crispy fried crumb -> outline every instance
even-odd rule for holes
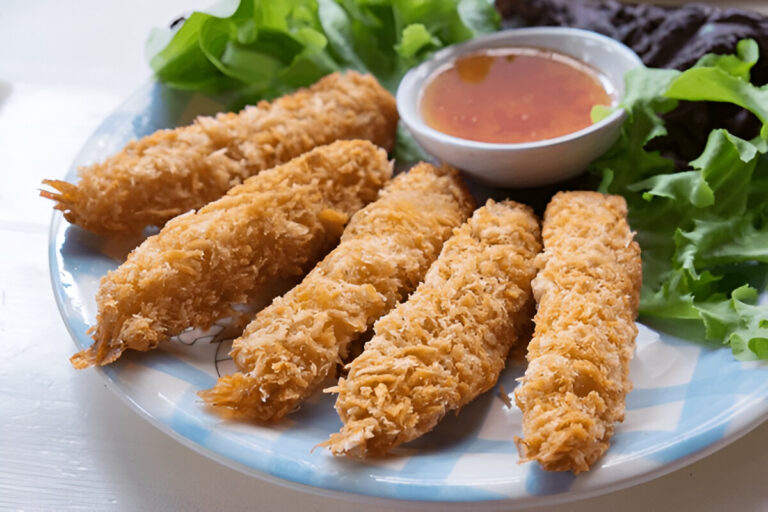
[[[395,446],[416,438],[431,430],[448,411],[457,410],[495,385],[510,347],[530,330],[533,303],[530,284],[535,273],[534,258],[540,249],[538,222],[530,208],[508,201],[500,203],[489,201],[446,242],[438,259],[430,268],[424,281],[408,299],[374,324],[375,336],[366,345],[363,354],[351,363],[348,376],[339,380],[338,386],[329,390],[338,393],[336,408],[345,426],[324,443],[334,454],[361,457],[382,455]]]
[[[507,408],[511,409],[513,404],[509,397],[503,384],[499,384],[499,397],[505,405]]]
[[[147,225],[161,226],[169,219],[221,197],[226,191],[256,173],[286,162],[315,147],[341,139],[366,139],[388,150],[393,148],[398,117],[394,99],[372,76],[349,72],[344,74],[334,73],[322,79],[312,86],[268,103],[263,101],[238,113],[224,113],[211,117],[200,117],[191,125],[169,130],[161,130],[127,145],[122,151],[100,163],[80,168],[78,184],[55,180],[43,180],[57,192],[42,191],[41,196],[57,201],[55,208],[63,211],[67,221],[98,233],[139,232]]]
[[[628,374],[637,330],[634,322],[637,312],[641,282],[640,250],[626,221],[626,205],[623,198],[591,192],[560,192],[553,198],[546,210],[543,226],[544,252],[536,259],[540,270],[532,285],[538,304],[535,333],[528,350],[529,367],[515,393],[516,402],[522,411],[524,439],[515,438],[522,462],[536,460],[547,470],[580,472],[588,470],[609,446],[615,422],[624,420],[625,395],[632,389]]]
[[[188,327],[207,328],[218,319],[233,314],[231,305],[245,302],[266,278],[301,275],[336,244],[349,217],[374,198],[392,173],[385,151],[366,141],[340,141],[313,150],[287,163],[254,176],[197,212],[180,216],[172,220],[156,235],[150,237],[131,253],[123,264],[103,278],[96,299],[98,308],[97,323],[92,329],[95,344],[72,357],[71,362],[77,368],[111,363],[127,349],[147,351]]]
[[[317,390],[347,354],[350,343],[368,331],[373,322],[414,290],[439,252],[444,242],[472,211],[474,203],[454,169],[422,163],[396,178],[382,190],[380,198],[354,215],[338,246],[298,285],[258,314],[242,336],[234,341],[232,355],[239,371],[232,375],[221,377],[214,388],[201,392],[200,396],[222,413],[264,421],[279,419],[299,406],[301,401]]]

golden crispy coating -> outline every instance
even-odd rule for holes
[[[131,253],[120,267],[103,278],[96,299],[98,307],[97,323],[93,330],[94,345],[72,357],[71,362],[77,368],[113,362],[126,348],[147,351],[188,327],[206,328],[218,319],[233,313],[230,305],[245,302],[267,277],[301,275],[337,242],[349,217],[367,203],[375,199],[378,192],[391,175],[391,165],[385,151],[366,141],[341,141],[319,147],[287,163],[254,176],[197,212],[180,216],[169,222],[157,235],[150,237]]]
[[[315,147],[341,139],[366,139],[388,150],[393,148],[398,117],[394,99],[372,76],[349,72],[345,74],[333,73],[307,89],[303,89],[269,103],[263,101],[238,113],[225,113],[212,117],[199,117],[192,125],[158,132],[128,144],[122,151],[100,163],[80,168],[78,184],[55,180],[44,180],[58,192],[43,191],[40,195],[57,201],[55,208],[63,211],[66,219],[89,230],[100,233],[139,231],[148,225],[159,225],[184,212],[198,208],[220,197],[229,189],[256,173],[283,163]]]
[[[342,235],[341,243],[298,285],[258,314],[241,337],[235,340],[231,354],[240,372],[222,377],[214,388],[200,393],[201,397],[224,413],[265,421],[278,419],[295,409],[307,397],[319,388],[346,354],[349,344],[367,331],[374,321],[413,291],[439,253],[444,242],[472,211],[474,203],[454,168],[439,168],[423,163],[396,178],[381,191],[380,198],[355,214]]]
[[[535,333],[528,349],[529,366],[515,394],[516,401],[523,413],[524,439],[515,438],[522,461],[536,460],[547,470],[580,472],[588,470],[609,446],[615,423],[624,419],[625,397],[632,387],[628,375],[637,329],[634,323],[637,312],[641,282],[640,249],[626,220],[626,202],[619,196],[607,196],[594,192],[560,192],[552,199],[546,210],[543,226],[544,252],[536,259],[539,272],[532,285],[539,306],[535,318]]]
[[[509,201],[498,203],[489,201],[446,242],[439,257],[429,270],[424,281],[409,298],[375,323],[375,336],[366,344],[363,354],[350,363],[348,376],[339,380],[338,386],[329,390],[340,393],[335,406],[345,426],[324,443],[334,453],[360,457],[383,454],[396,445],[412,440],[431,430],[448,411],[457,410],[494,385],[504,365],[510,346],[530,332],[533,302],[530,285],[535,274],[534,257],[541,250],[538,220],[528,207]]]

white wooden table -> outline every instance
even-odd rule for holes
[[[151,426],[108,391],[94,371],[73,371],[67,360],[74,348],[56,308],[48,276],[47,246],[51,204],[36,195],[40,179],[62,177],[77,151],[99,122],[133,91],[151,78],[141,50],[149,27],[164,25],[185,11],[208,6],[211,0],[135,0],[128,2],[85,0],[58,2],[35,0],[4,0],[0,5],[0,286],[0,510],[281,510],[342,512],[361,509],[359,505],[298,493],[237,473],[182,446]],[[651,482],[605,496],[550,508],[555,511],[639,510],[768,510],[768,489],[764,478],[768,465],[768,423],[728,447],[688,467]],[[767,2],[738,2],[765,9]]]

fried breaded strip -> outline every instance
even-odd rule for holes
[[[366,141],[341,141],[319,147],[287,163],[254,176],[197,212],[180,216],[172,220],[156,235],[145,240],[120,267],[103,278],[96,299],[98,307],[97,325],[92,328],[95,344],[72,357],[71,362],[77,368],[113,362],[126,348],[147,351],[188,327],[206,328],[218,319],[233,313],[231,305],[245,302],[266,278],[301,275],[337,242],[349,217],[368,202],[372,201],[392,173],[385,151]]]
[[[223,113],[213,117],[200,117],[191,125],[171,130],[162,130],[127,145],[122,151],[100,163],[80,168],[78,184],[55,180],[42,181],[58,192],[41,191],[41,195],[57,201],[55,208],[63,211],[67,221],[98,233],[141,231],[146,225],[159,225],[184,212],[198,208],[220,197],[229,189],[256,173],[283,163],[315,147],[341,139],[366,139],[388,150],[393,148],[398,117],[394,99],[372,76],[350,71],[344,74],[335,73],[322,79],[312,86],[275,100],[247,107],[239,113]]]
[[[335,406],[345,426],[324,443],[336,455],[344,454],[356,457],[383,454],[396,445],[412,440],[431,430],[448,411],[457,410],[494,385],[504,365],[510,346],[530,333],[533,302],[529,283],[535,274],[534,257],[541,250],[538,221],[529,207],[508,201],[497,203],[489,201],[446,242],[439,257],[429,270],[424,281],[409,298],[375,323],[375,335],[366,345],[363,353],[350,364],[347,378],[340,379],[337,387],[327,390],[340,393]]]
[[[290,412],[321,386],[326,377],[332,375],[341,357],[345,357],[349,344],[369,329],[373,322],[414,290],[454,229],[464,222],[474,207],[474,201],[462,183],[456,170],[448,167],[438,168],[423,162],[406,173],[400,175],[382,190],[380,198],[355,214],[343,234],[340,244],[298,285],[258,314],[241,337],[235,340],[231,354],[240,372],[222,377],[214,388],[200,393],[201,397],[221,411],[264,421],[278,419]]]
[[[625,397],[632,387],[628,375],[637,329],[633,321],[637,315],[641,277],[640,249],[626,220],[626,203],[621,196],[606,196],[596,192],[560,192],[552,199],[547,208],[543,224],[544,253],[536,259],[540,270],[532,285],[538,304],[535,333],[528,349],[529,366],[515,394],[516,401],[523,413],[524,439],[515,438],[522,462],[536,460],[547,470],[580,472],[588,470],[609,446],[615,423],[624,419]]]

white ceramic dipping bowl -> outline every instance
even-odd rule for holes
[[[396,97],[400,118],[423,149],[438,159],[456,166],[484,183],[504,187],[529,187],[557,182],[573,176],[584,170],[590,162],[607,150],[617,138],[625,113],[623,109],[618,109],[606,118],[583,129],[563,136],[539,141],[522,143],[487,143],[460,138],[445,134],[427,125],[422,119],[420,105],[424,86],[436,71],[447,66],[458,57],[491,48],[530,47],[551,50],[565,54],[586,63],[597,72],[607,89],[619,100],[624,94],[624,74],[629,70],[643,65],[638,56],[622,43],[597,33],[578,29],[555,27],[537,27],[505,30],[440,50],[431,58],[408,72],[399,85]]]

